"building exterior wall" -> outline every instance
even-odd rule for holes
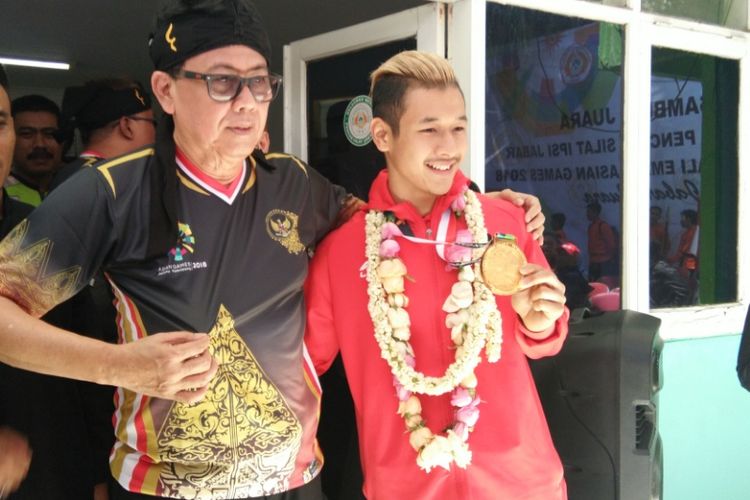
[[[750,394],[739,385],[735,368],[740,335],[733,335],[701,339],[676,340],[665,343],[663,354],[664,385],[659,397],[659,431],[663,440],[664,458],[664,500],[744,500],[750,496],[750,476],[746,467],[750,461],[750,430],[748,423],[750,412]]]

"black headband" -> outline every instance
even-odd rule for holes
[[[106,86],[90,85],[66,88],[63,98],[62,110],[63,120],[69,127],[87,130],[94,130],[122,117],[132,115],[152,108],[149,96],[139,87],[115,90]]]
[[[191,57],[214,49],[231,45],[244,45],[260,53],[270,66],[271,49],[268,36],[255,6],[249,0],[224,0],[222,6],[215,11],[201,10],[189,11],[158,22],[155,32],[151,34],[149,42],[149,53],[156,70],[166,71],[179,65]]]

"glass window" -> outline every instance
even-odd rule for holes
[[[616,6],[624,7],[626,4],[626,0],[586,0],[593,3],[597,3],[605,5]]]
[[[745,28],[747,24],[747,0],[642,0],[642,11],[671,16],[680,17],[702,22],[739,29]]]
[[[739,67],[736,61],[668,49],[654,48],[652,52],[651,161],[650,211],[651,215],[650,246],[651,263],[650,284],[650,302],[652,308],[673,307],[731,302],[737,298],[737,223],[738,181],[737,134],[739,82]]]
[[[623,32],[620,26],[494,4],[487,4],[487,53],[485,185],[487,190],[507,188],[535,194],[541,199],[549,223],[544,249],[551,266],[566,285],[568,304],[572,309],[592,304],[601,309],[619,309],[620,262],[622,147],[622,80]]]

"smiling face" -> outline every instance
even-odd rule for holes
[[[210,98],[205,81],[179,77],[173,78],[164,72],[156,71],[152,77],[152,87],[164,110],[173,117],[175,124],[174,138],[177,145],[195,165],[220,182],[231,182],[239,172],[244,159],[249,156],[259,141],[268,115],[269,102],[258,103],[245,85],[238,96],[227,102],[218,102]],[[245,46],[233,45],[208,51],[186,60],[182,70],[208,74],[238,75],[244,77],[268,75],[267,61],[257,52]]]
[[[377,148],[385,154],[388,170],[389,188],[396,201],[410,201],[422,215],[428,213],[432,207],[436,198],[448,192],[452,185],[453,179],[465,155],[467,147],[467,120],[463,95],[456,86],[439,88],[412,87],[406,93],[403,100],[403,112],[399,120],[398,134],[381,118],[373,118],[372,135]]]

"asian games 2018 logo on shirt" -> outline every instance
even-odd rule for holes
[[[178,227],[179,231],[177,245],[170,250],[169,254],[173,257],[175,262],[181,262],[186,254],[195,252],[195,238],[188,224],[178,223]]]
[[[178,239],[175,246],[168,252],[170,263],[164,266],[158,267],[158,275],[171,274],[208,268],[206,261],[196,262],[185,258],[195,253],[196,245],[196,239],[189,225],[178,221]]]

